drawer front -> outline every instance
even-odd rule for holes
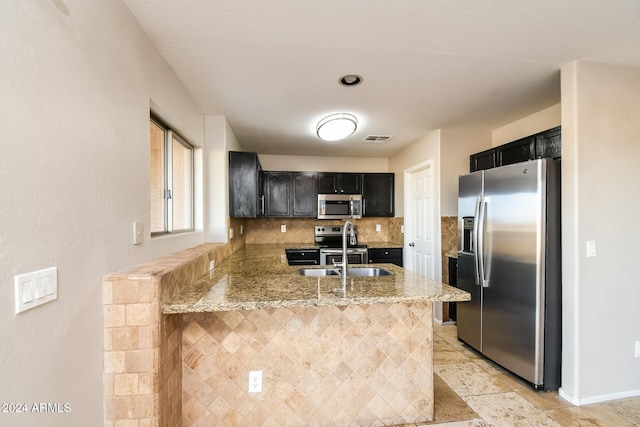
[[[309,249],[286,249],[285,251],[289,265],[319,265],[319,250]]]
[[[369,258],[369,263],[391,263],[403,267],[403,252],[402,248],[378,248],[372,249],[370,248],[368,252]]]

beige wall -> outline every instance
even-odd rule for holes
[[[264,170],[277,171],[316,171],[320,172],[324,171],[329,172],[389,172],[388,158],[356,157],[336,157],[314,156],[296,156],[259,154],[260,162]]]
[[[149,236],[150,207],[149,180],[150,173],[149,106],[200,149],[204,145],[202,113],[121,1],[87,2],[83,0],[3,2],[0,8],[0,81],[2,85],[0,107],[2,156],[0,160],[0,284],[0,402],[69,403],[72,412],[60,414],[0,414],[0,424],[14,426],[99,426],[103,424],[103,344],[102,277],[109,272],[203,242],[203,231],[152,241]],[[13,276],[53,266],[58,268],[58,300],[14,316]],[[144,244],[133,246],[132,222],[144,223]]]
[[[557,104],[496,129],[492,130],[492,146],[494,147],[555,127],[561,125],[561,104]]]
[[[434,173],[434,189],[438,192],[434,196],[437,202],[435,206],[437,213],[440,209],[439,204],[440,143],[441,131],[437,130],[432,132],[420,140],[408,146],[390,158],[389,159],[389,171],[395,173],[395,215],[400,217],[404,216],[404,170],[431,160]]]
[[[561,394],[575,403],[587,403],[640,394],[640,359],[634,357],[634,344],[640,337],[640,287],[638,283],[637,243],[640,233],[632,224],[640,207],[637,184],[640,180],[638,160],[640,153],[640,70],[615,67],[596,63],[576,62],[562,68],[563,258],[563,373]],[[586,241],[596,241],[597,257],[586,258]]]
[[[440,151],[441,177],[441,216],[457,216],[458,188],[458,177],[469,173],[469,156],[473,154],[484,150],[490,148],[490,133],[488,129],[476,128],[444,128],[441,133],[441,147]]]
[[[424,138],[407,147],[389,159],[389,171],[396,173],[395,189],[396,193],[395,204],[396,216],[404,216],[404,170],[432,159],[437,159],[437,167],[439,195],[439,216],[457,216],[458,176],[469,173],[469,155],[487,149],[491,147],[491,135],[489,129],[475,128],[445,128],[431,133]]]
[[[207,202],[204,207],[207,220],[205,224],[205,242],[218,243],[229,241],[228,227],[229,207],[227,202],[229,190],[228,179],[228,151],[242,151],[241,146],[230,125],[224,116],[216,115],[204,115],[205,136],[204,159],[206,167],[207,176],[204,182]]]

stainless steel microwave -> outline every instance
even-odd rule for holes
[[[362,196],[358,194],[318,194],[318,219],[358,219],[362,218]]]

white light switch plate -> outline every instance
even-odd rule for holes
[[[49,268],[19,275],[14,276],[15,300],[15,313],[17,314],[51,301],[57,299],[57,267]]]
[[[142,244],[143,238],[143,224],[138,222],[134,222],[133,225],[133,243],[134,245],[138,245]]]

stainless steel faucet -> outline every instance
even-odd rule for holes
[[[348,263],[347,248],[347,233],[349,229],[349,240],[352,245],[356,245],[355,227],[351,221],[347,220],[343,226],[342,247],[342,262],[338,263],[333,260],[333,266],[336,268],[341,268],[341,275],[344,280],[347,276]]]

